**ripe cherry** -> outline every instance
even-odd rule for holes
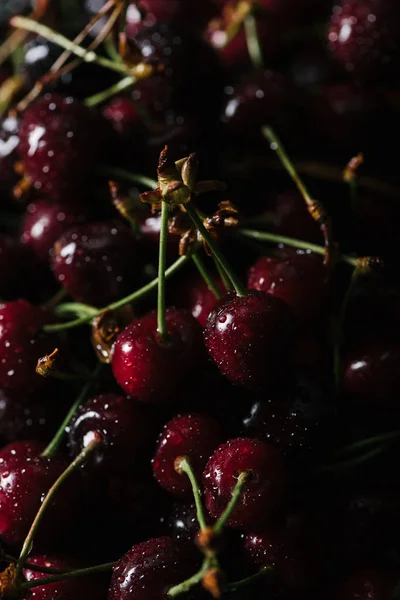
[[[105,470],[109,473],[128,471],[144,461],[147,451],[151,448],[155,435],[149,419],[141,407],[132,399],[109,393],[99,395],[92,398],[80,407],[76,413],[69,427],[69,437],[70,447],[73,455],[79,454],[93,439],[97,433],[101,434],[103,441],[101,445],[92,455],[92,459],[97,469]]]
[[[325,281],[326,276],[321,257],[308,251],[286,249],[279,257],[261,257],[251,268],[249,273],[248,284],[249,289],[254,289],[266,292],[284,301],[292,308],[300,323],[318,322],[325,313],[325,304],[327,293]]]
[[[323,243],[322,236],[319,226],[311,217],[306,207],[304,200],[297,191],[290,190],[286,190],[276,194],[272,200],[271,206],[272,216],[271,214],[273,228],[278,234],[318,243]]]
[[[195,275],[179,282],[176,294],[177,299],[186,309],[190,310],[191,314],[195,317],[202,327],[205,327],[208,317],[216,304],[217,300],[214,294],[209,288],[207,284],[201,276]],[[226,291],[225,287],[220,278],[212,277],[218,289],[222,294]]]
[[[103,306],[122,298],[134,289],[133,284],[135,275],[139,270],[139,262],[137,254],[137,248],[132,230],[124,224],[116,220],[111,220],[78,226],[70,229],[59,238],[54,246],[54,254],[52,258],[52,266],[56,277],[59,282],[75,300],[97,306]]]
[[[13,116],[10,116],[0,121],[0,190],[9,190],[15,181],[16,179],[14,168],[14,164],[17,158],[17,150],[19,143],[19,122],[17,118]]]
[[[138,109],[130,97],[123,96],[116,96],[102,109],[103,116],[110,121],[114,129],[122,138],[129,139],[138,129],[142,124],[142,118]]]
[[[218,448],[207,463],[203,476],[203,483],[205,487],[205,498],[207,509],[214,518],[219,517],[228,504],[238,476],[242,472],[249,472],[249,477],[239,501],[227,524],[233,527],[242,528],[246,530],[250,528],[259,529],[268,521],[276,510],[283,497],[286,479],[285,467],[279,452],[267,443],[247,438],[238,438],[229,441]]]
[[[258,390],[274,383],[286,366],[287,352],[292,330],[292,316],[289,308],[284,301],[263,292],[252,290],[241,298],[232,292],[225,294],[217,303],[209,317],[204,330],[204,339],[207,350],[221,371],[232,383],[240,385],[252,390]]]
[[[153,459],[153,472],[160,485],[168,491],[176,495],[190,497],[192,488],[188,476],[184,473],[177,472],[175,468],[175,462],[178,457],[184,456],[188,458],[196,477],[200,476],[208,460],[221,441],[221,434],[219,425],[212,417],[196,414],[187,414],[177,416],[166,424],[159,440],[156,452]]]
[[[168,341],[161,341],[157,333],[157,313],[154,311],[135,321],[125,328],[116,340],[113,351],[112,364],[113,373],[118,383],[127,394],[145,402],[156,403],[170,401],[185,381],[189,381],[203,361],[203,347],[201,337],[201,327],[193,317],[186,311],[170,308],[166,312],[167,329],[169,337]]]
[[[183,542],[167,537],[160,537],[137,544],[122,557],[114,568],[108,596],[108,600],[144,600],[164,598],[171,587],[178,584],[193,574],[196,570],[196,561],[193,557],[189,547]]]

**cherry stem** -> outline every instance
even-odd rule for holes
[[[102,166],[99,172],[99,176],[112,177],[118,177],[125,180],[135,184],[142,185],[151,189],[157,188],[158,182],[155,180],[144,175],[137,173],[128,171],[124,169],[106,166]]]
[[[383,451],[390,446],[391,440],[387,440],[385,443],[377,448],[375,448],[363,455],[359,456],[355,458],[344,461],[323,466],[316,470],[320,473],[329,472],[340,470],[352,468],[364,463],[374,458],[383,452]]]
[[[234,592],[238,590],[246,587],[257,581],[268,574],[274,572],[274,568],[271,564],[271,566],[267,566],[263,568],[258,572],[244,579],[231,583],[226,586],[225,591]]]
[[[393,441],[400,438],[400,431],[395,431],[370,437],[356,442],[342,448],[336,452],[336,456],[344,456],[358,450],[366,447],[373,446],[379,443],[383,442],[385,443]]]
[[[25,82],[21,75],[12,75],[3,82],[0,87],[0,116],[2,116],[8,109],[13,101],[13,100],[22,87],[24,86]]]
[[[17,562],[16,569],[17,576],[21,574],[25,561],[31,550],[34,538],[44,515],[48,507],[52,501],[56,493],[70,475],[82,465],[90,454],[95,450],[102,441],[101,436],[97,434],[93,441],[89,443],[87,447],[83,449],[81,453],[76,457],[55,482],[47,493],[33,522],[26,538],[25,539],[21,552]]]
[[[16,28],[34,33],[50,41],[81,58],[84,62],[95,63],[103,67],[126,75],[129,71],[125,65],[98,55],[92,50],[87,50],[66,37],[47,26],[27,17],[19,16],[14,16],[9,20],[10,25]]]
[[[238,296],[245,296],[245,289],[231,267],[227,262],[218,245],[209,234],[197,212],[195,207],[190,200],[184,206],[190,218],[211,250],[213,254],[229,278]]]
[[[79,406],[85,401],[101,369],[102,365],[98,364],[95,369],[91,378],[85,385],[71,407],[53,438],[40,456],[50,458],[54,456],[60,444],[65,433],[65,431]]]
[[[78,315],[82,317],[86,317],[92,318],[95,316],[97,316],[98,310],[92,306],[76,302],[67,302],[55,307],[54,312],[57,316],[62,316],[67,314],[71,314]]]
[[[315,253],[323,256],[325,255],[325,251],[324,247],[306,241],[267,232],[243,228],[241,228],[236,232],[240,235],[260,241],[281,244],[305,250],[310,250]],[[338,258],[339,260],[348,264],[353,267],[356,267],[358,259],[341,253]]]
[[[218,271],[219,275],[220,276],[224,286],[227,291],[232,291],[233,289],[232,285],[225,272],[222,268],[220,264],[217,259],[213,256],[214,263]]]
[[[65,323],[60,323],[45,325],[43,329],[47,332],[55,332],[70,329],[87,323],[97,316],[98,316],[107,311],[111,311],[116,310],[145,296],[151,291],[157,288],[158,284],[158,277],[153,280],[138,290],[137,290],[128,296],[105,307],[100,309],[93,308],[93,312],[77,319],[69,321]],[[165,272],[165,278],[169,277],[179,270],[191,259],[190,255],[185,255],[176,260]],[[63,305],[60,305],[59,309],[62,309]]]
[[[165,292],[165,286],[166,256],[168,229],[169,205],[163,201],[161,211],[161,218],[159,242],[159,254],[158,277],[157,315],[157,331],[160,341],[167,341],[168,335],[166,317]]]
[[[104,90],[86,98],[84,101],[85,105],[90,108],[104,102],[110,98],[134,85],[138,79],[133,76],[127,76],[115,84]]]
[[[234,488],[232,492],[232,496],[227,506],[215,524],[213,528],[215,533],[220,533],[227,523],[235,509],[240,499],[245,486],[249,479],[249,472],[243,471],[239,476]]]
[[[246,38],[247,47],[248,51],[253,67],[257,69],[263,68],[263,64],[264,64],[262,48],[260,42],[257,29],[257,20],[253,14],[249,14],[244,21],[244,26]]]
[[[177,459],[176,462],[177,470],[178,472],[182,471],[187,475],[190,481],[194,498],[196,509],[196,514],[199,525],[201,530],[205,530],[207,526],[205,517],[204,510],[201,498],[200,488],[195,475],[188,458],[184,456]]]
[[[62,288],[57,292],[48,300],[42,305],[42,308],[47,309],[51,309],[57,306],[67,295],[65,288]]]
[[[58,574],[46,578],[36,579],[31,581],[25,582],[20,585],[20,589],[24,591],[33,588],[67,580],[73,579],[84,576],[92,575],[98,573],[109,571],[115,566],[116,562],[103,563],[103,564]],[[24,568],[29,568],[27,564]],[[37,570],[41,570],[39,567]]]
[[[188,579],[173,587],[168,590],[167,595],[170,598],[174,598],[189,591],[192,587],[200,583],[209,570],[209,560],[205,559],[199,571]]]
[[[214,295],[216,299],[220,299],[221,295],[215,283],[204,262],[199,253],[195,253],[192,257],[193,262],[207,285],[209,289]]]
[[[41,572],[47,574],[60,574],[69,573],[71,570],[66,568],[62,569],[53,568],[32,564],[28,562],[24,562],[23,568],[38,572]],[[16,558],[10,555],[4,553],[0,555],[0,560],[15,564],[18,560]]]

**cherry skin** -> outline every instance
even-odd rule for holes
[[[128,471],[141,462],[155,439],[152,424],[140,405],[133,400],[116,394],[109,393],[99,395],[92,398],[80,407],[76,413],[69,427],[69,438],[70,448],[73,456],[79,454],[99,433],[104,441],[99,448],[92,455],[91,462],[98,469],[105,470],[110,473]]]
[[[52,334],[45,334],[41,331],[43,326],[51,321],[51,315],[42,309],[31,304],[25,300],[17,300],[0,305],[0,387],[4,390],[18,390],[30,392],[44,385],[45,379],[36,374],[35,369],[38,359],[59,346],[59,337]]]
[[[153,403],[165,402],[171,400],[184,383],[190,380],[203,361],[203,347],[201,337],[201,327],[193,317],[186,311],[170,308],[166,310],[167,329],[169,338],[166,342],[160,341],[157,331],[157,315],[156,311],[151,312],[130,324],[118,337],[113,348],[112,367],[114,375],[118,383],[127,394],[141,401]]]
[[[24,455],[23,451],[16,455],[11,454],[6,446],[0,454],[0,539],[11,546],[17,548],[21,546],[39,509],[44,497],[50,488],[65,469],[67,465],[64,461],[56,458],[51,459],[38,456]],[[71,484],[67,483],[60,494],[56,496],[43,517],[43,525],[38,533],[38,537],[41,542],[56,538],[72,517],[74,504]]]
[[[103,116],[110,121],[114,129],[121,137],[129,139],[142,125],[142,118],[139,111],[130,97],[118,96],[112,99],[102,110]]]
[[[167,537],[160,537],[143,542],[132,547],[118,562],[114,568],[109,591],[108,600],[136,600],[163,599],[167,597],[168,589],[188,578],[196,571],[196,562],[193,558],[189,547],[183,542]]]
[[[304,200],[297,191],[290,190],[286,190],[276,194],[273,199],[271,204],[272,216],[271,214],[274,231],[282,235],[312,242],[323,243],[322,235],[319,226],[311,217],[306,207]]]
[[[214,294],[209,288],[207,284],[202,277],[196,274],[196,275],[180,283],[176,292],[177,300],[181,301],[183,306],[188,309],[197,320],[203,328],[205,327],[208,317],[215,306],[217,300]],[[226,290],[222,281],[219,277],[212,277],[218,289],[223,294]]]
[[[19,143],[19,122],[17,118],[13,116],[11,116],[4,119],[0,122],[0,190],[7,190],[12,186],[16,179],[14,168],[14,164],[17,158],[17,150]]]
[[[26,174],[32,181],[35,188],[44,194],[57,195],[64,189],[79,188],[83,180],[87,178],[95,164],[101,149],[101,138],[92,112],[82,104],[69,97],[53,94],[46,94],[28,107],[22,116],[19,131],[20,138],[19,153],[24,165]]]
[[[32,202],[28,205],[24,216],[22,228],[21,240],[24,245],[33,252],[36,257],[42,261],[48,261],[50,257],[49,254],[52,249],[54,244],[59,237],[72,227],[85,223],[92,215],[92,210],[85,204],[81,202],[68,202],[57,200],[51,200],[43,199]]]
[[[399,30],[398,23],[399,10],[397,3],[390,0],[342,0],[339,4],[334,6],[328,37],[329,48],[333,55],[346,70],[358,77],[369,78],[379,75],[393,63],[399,50],[398,37]]]
[[[177,416],[166,424],[159,440],[156,452],[153,459],[153,468],[154,476],[162,487],[174,495],[191,497],[192,490],[189,478],[185,473],[180,473],[175,470],[175,462],[178,457],[184,456],[188,458],[196,476],[199,477],[212,453],[219,445],[221,438],[220,428],[217,422],[211,417],[198,414],[186,414]]]
[[[389,600],[396,581],[395,577],[391,574],[377,569],[368,569],[354,573],[343,582],[339,588],[335,596],[335,600]]]
[[[300,323],[307,323],[319,320],[324,313],[325,303],[327,292],[325,282],[325,274],[322,257],[306,251],[286,249],[279,257],[260,257],[250,270],[248,280],[248,288],[266,292],[284,301],[292,308]]]
[[[228,521],[230,526],[247,530],[252,528],[259,529],[269,520],[276,510],[283,497],[286,480],[286,475],[283,461],[278,451],[266,443],[248,438],[238,438],[229,441],[218,448],[207,463],[203,476],[203,482],[205,489],[205,501],[208,510],[213,517],[218,518],[222,513],[229,502],[239,474],[243,472],[249,472],[249,480],[246,484],[236,508]]]
[[[0,466],[5,464],[8,466],[13,465],[17,466],[26,459],[34,459],[41,454],[44,449],[44,445],[36,440],[21,440],[16,442],[10,443],[1,449],[0,454]]]
[[[288,347],[292,331],[292,315],[286,303],[280,299],[263,292],[252,290],[241,298],[233,292],[225,294],[217,303],[209,317],[204,330],[204,339],[207,350],[223,374],[233,383],[254,390],[260,390],[275,382],[286,360]]]
[[[139,270],[139,263],[136,243],[131,229],[121,222],[114,220],[97,222],[74,227],[61,236],[54,245],[54,253],[52,257],[52,267],[57,280],[76,301],[98,306],[104,306],[125,296],[134,289],[133,279]]]

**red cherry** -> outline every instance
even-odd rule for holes
[[[99,395],[89,400],[78,409],[69,428],[69,441],[73,455],[77,455],[93,440],[97,433],[101,434],[103,442],[92,456],[92,460],[95,464],[97,469],[101,466],[102,470],[107,470],[108,473],[115,472],[127,471],[143,461],[155,437],[151,423],[141,407],[133,400],[113,393]]]
[[[238,438],[229,441],[218,448],[207,463],[203,476],[203,483],[205,487],[205,498],[207,508],[213,517],[219,517],[229,502],[239,474],[245,471],[250,472],[250,478],[245,487],[237,506],[228,522],[229,526],[246,529],[252,528],[258,529],[269,520],[281,502],[284,493],[286,478],[284,463],[279,453],[271,446],[263,442],[245,438]]]
[[[376,569],[369,569],[354,573],[343,582],[340,587],[335,596],[335,600],[389,600],[396,580],[392,574]]]
[[[121,96],[115,96],[102,110],[103,116],[110,121],[113,127],[118,134],[124,138],[130,138],[142,124],[142,118],[134,102],[129,97]]]
[[[207,284],[201,276],[197,274],[188,278],[186,274],[184,281],[178,281],[176,291],[174,295],[176,302],[181,304],[185,308],[195,317],[202,327],[205,327],[208,317],[215,306],[217,300],[214,294],[209,288]],[[213,279],[219,291],[224,294],[226,289],[220,278],[214,276]]]
[[[54,245],[54,254],[52,258],[52,268],[59,282],[75,300],[97,306],[103,306],[122,298],[134,289],[133,283],[135,275],[139,269],[139,263],[135,239],[130,228],[116,220],[98,222],[74,227],[62,235]]]
[[[17,300],[0,305],[0,387],[4,389],[30,391],[44,384],[45,379],[36,374],[35,370],[38,359],[50,352],[59,345],[58,336],[43,334],[42,327],[51,320],[51,315],[42,309],[32,305],[25,300]]]
[[[323,243],[322,235],[319,226],[311,217],[307,209],[303,198],[297,191],[287,190],[275,195],[271,203],[272,217],[272,223],[275,231],[282,235],[312,242]]]
[[[24,459],[33,459],[40,455],[45,448],[43,444],[35,440],[23,440],[11,443],[2,448],[0,452],[0,467],[5,464],[9,466],[14,464],[18,466]]]
[[[168,491],[176,495],[191,496],[191,482],[185,473],[178,473],[175,469],[175,461],[178,457],[187,456],[196,476],[200,476],[210,456],[220,443],[221,437],[220,427],[212,417],[195,414],[178,415],[166,424],[160,437],[153,461],[153,469],[154,475],[161,486]]]
[[[16,117],[12,116],[3,119],[0,123],[0,190],[7,190],[12,186],[16,179],[14,171],[14,164],[16,160],[17,149],[19,144],[19,123]]]
[[[204,332],[204,339],[207,350],[223,374],[232,382],[253,390],[262,389],[267,385],[274,383],[286,366],[287,352],[292,330],[292,322],[290,310],[284,301],[260,291],[249,291],[243,298],[232,292],[225,294],[217,303],[209,317]]]
[[[333,55],[345,69],[359,77],[368,78],[382,75],[382,70],[387,68],[393,63],[397,56],[399,48],[398,39],[399,30],[398,19],[399,15],[398,4],[392,0],[341,0],[333,9],[328,37],[330,49]]]
[[[300,323],[306,323],[318,321],[325,315],[327,293],[326,284],[326,274],[324,269],[322,257],[307,251],[286,249],[279,257],[260,257],[250,270],[247,284],[249,288],[266,292],[286,302],[292,308]]]
[[[203,360],[203,347],[201,337],[201,328],[195,319],[186,311],[170,308],[166,312],[167,328],[170,340],[166,342],[160,342],[157,332],[157,313],[154,311],[135,321],[123,330],[116,340],[113,351],[112,366],[114,375],[118,383],[126,393],[142,401],[154,403],[171,401],[184,382],[193,375]]]
[[[114,568],[108,596],[108,600],[144,600],[165,598],[169,588],[182,582],[196,571],[196,562],[189,547],[183,542],[166,537],[160,537],[137,544],[122,557]]]

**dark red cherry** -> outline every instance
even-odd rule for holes
[[[197,320],[204,328],[207,320],[217,301],[216,297],[202,277],[196,274],[188,279],[187,276],[184,282],[180,282],[177,292],[177,297],[184,307],[188,309]],[[214,276],[213,279],[219,291],[224,294],[226,289],[220,278]]]
[[[398,40],[399,30],[399,8],[397,2],[390,0],[342,0],[334,6],[328,36],[329,48],[336,60],[338,60],[345,70],[353,74],[357,77],[368,78],[379,76],[393,64],[398,54],[399,46]]]
[[[8,444],[0,450],[0,467],[6,464],[7,466],[14,465],[18,465],[26,459],[34,459],[41,454],[41,453],[45,448],[44,444],[35,440],[22,440],[14,442]]]
[[[396,582],[396,577],[391,573],[372,568],[369,568],[352,574],[341,584],[335,596],[335,600],[390,600],[392,590]]]
[[[76,301],[98,306],[106,305],[125,296],[134,289],[135,276],[139,270],[139,259],[133,233],[129,227],[116,220],[111,220],[77,226],[69,230],[58,239],[54,246],[54,254],[52,258],[52,267],[58,281]]]
[[[189,547],[184,542],[167,537],[160,537],[137,544],[122,557],[114,568],[109,591],[108,600],[161,600],[167,597],[168,589],[189,577],[196,571],[196,562]]]
[[[10,459],[7,447],[0,452],[0,537],[1,541],[17,548],[22,544],[38,511],[45,495],[67,466],[63,460],[46,458],[38,456],[26,456],[22,451],[17,457],[12,455]],[[42,541],[56,538],[63,529],[67,526],[72,515],[74,506],[71,479],[56,496],[43,517],[42,525],[38,533],[38,538]],[[77,487],[75,482],[73,487]],[[4,454],[5,458],[1,461]]]
[[[141,407],[132,399],[109,393],[96,396],[88,401],[79,408],[69,427],[69,440],[72,454],[76,455],[92,441],[97,434],[101,434],[103,442],[96,452],[91,457],[97,468],[105,469],[109,472],[128,471],[140,462],[144,462],[144,457],[154,441],[155,437],[151,423]]]
[[[42,333],[42,327],[51,321],[51,315],[42,309],[31,304],[25,300],[17,300],[0,305],[0,388],[14,390],[31,391],[41,385],[45,380],[35,373],[35,369],[38,359],[52,351],[60,344],[57,336]]]
[[[193,317],[186,311],[170,308],[166,312],[167,327],[169,338],[166,342],[160,341],[157,331],[157,315],[156,310],[133,322],[118,336],[113,349],[112,367],[115,378],[125,392],[141,401],[158,403],[173,400],[174,396],[184,383],[191,380],[203,360],[203,346],[201,338],[201,327]]]
[[[204,330],[204,337],[206,348],[220,370],[231,382],[253,390],[263,389],[268,385],[274,383],[287,366],[287,353],[292,331],[292,316],[289,308],[284,301],[263,292],[252,290],[241,298],[233,292],[225,294],[217,303],[209,317]]]
[[[250,268],[248,280],[248,288],[263,291],[284,301],[292,308],[300,323],[307,323],[320,320],[326,309],[325,305],[327,296],[326,281],[326,274],[324,269],[322,257],[309,251],[287,249],[280,255],[276,257],[262,257]]]
[[[346,398],[350,402],[360,406],[372,406],[377,410],[384,410],[390,407],[399,407],[400,375],[398,367],[400,356],[400,346],[395,342],[380,340],[362,344],[361,346],[350,351],[345,355],[342,365],[342,388]]]
[[[30,252],[21,245],[18,240],[6,234],[0,233],[0,297],[4,300],[10,300],[23,296],[29,292],[29,286],[28,275],[33,265],[33,261]]]
[[[17,150],[19,143],[19,122],[17,118],[13,116],[8,116],[0,122],[0,190],[9,190],[13,185],[16,179],[16,176],[14,170],[14,164],[17,159]]]
[[[211,515],[216,518],[220,516],[228,504],[239,474],[245,471],[249,473],[249,480],[246,484],[244,490],[235,510],[229,520],[229,526],[246,529],[252,528],[258,529],[270,519],[282,500],[285,488],[286,478],[284,463],[278,451],[267,443],[247,438],[238,438],[229,441],[218,448],[207,463],[203,476],[206,506]]]
[[[47,94],[28,107],[22,116],[19,131],[20,137],[19,152],[25,168],[26,174],[32,181],[35,188],[44,194],[57,195],[64,189],[77,189],[81,184],[83,180],[87,179],[96,163],[101,149],[101,136],[95,119],[92,112],[82,104],[70,97],[65,97],[55,94]]]
[[[66,580],[32,588],[31,597],[37,600],[86,600],[89,598],[92,600],[102,600],[106,591],[106,582],[102,576],[94,575],[92,576]],[[88,564],[80,565],[73,561],[63,558],[45,555],[29,556],[29,564],[38,567],[43,567],[57,569],[71,570],[82,568]],[[33,581],[44,578],[49,577],[49,573],[43,573],[38,570],[24,568],[23,573],[27,581]]]
[[[124,138],[130,138],[142,124],[142,117],[137,107],[130,97],[124,96],[116,96],[106,105],[102,109],[103,116],[110,121],[113,127],[118,134]]]
[[[287,190],[282,192],[277,193],[272,200],[271,206],[272,216],[272,224],[276,232],[282,235],[312,242],[322,243],[323,241],[321,232],[319,226],[310,215],[307,209],[303,198],[296,190]]]
[[[175,469],[175,462],[178,457],[187,456],[197,477],[201,475],[204,468],[213,451],[217,448],[221,440],[221,434],[219,424],[211,417],[198,414],[186,414],[177,416],[166,424],[161,434],[153,461],[153,473],[160,485],[168,491],[176,495],[191,497],[192,490],[189,478],[185,473],[178,473]]]
[[[138,215],[137,221],[142,239],[143,243],[148,247],[149,252],[154,252],[158,255],[159,239],[161,223],[161,215],[160,211],[155,212],[146,210]],[[176,234],[169,233],[167,237],[167,250],[169,258],[174,259],[178,256],[180,236]]]
[[[32,202],[27,207],[23,220],[21,240],[24,245],[32,251],[39,260],[44,261],[49,261],[49,254],[52,249],[55,242],[61,235],[74,226],[85,223],[92,215],[92,211],[88,205],[82,202],[68,202],[57,200],[48,200],[45,199]]]

